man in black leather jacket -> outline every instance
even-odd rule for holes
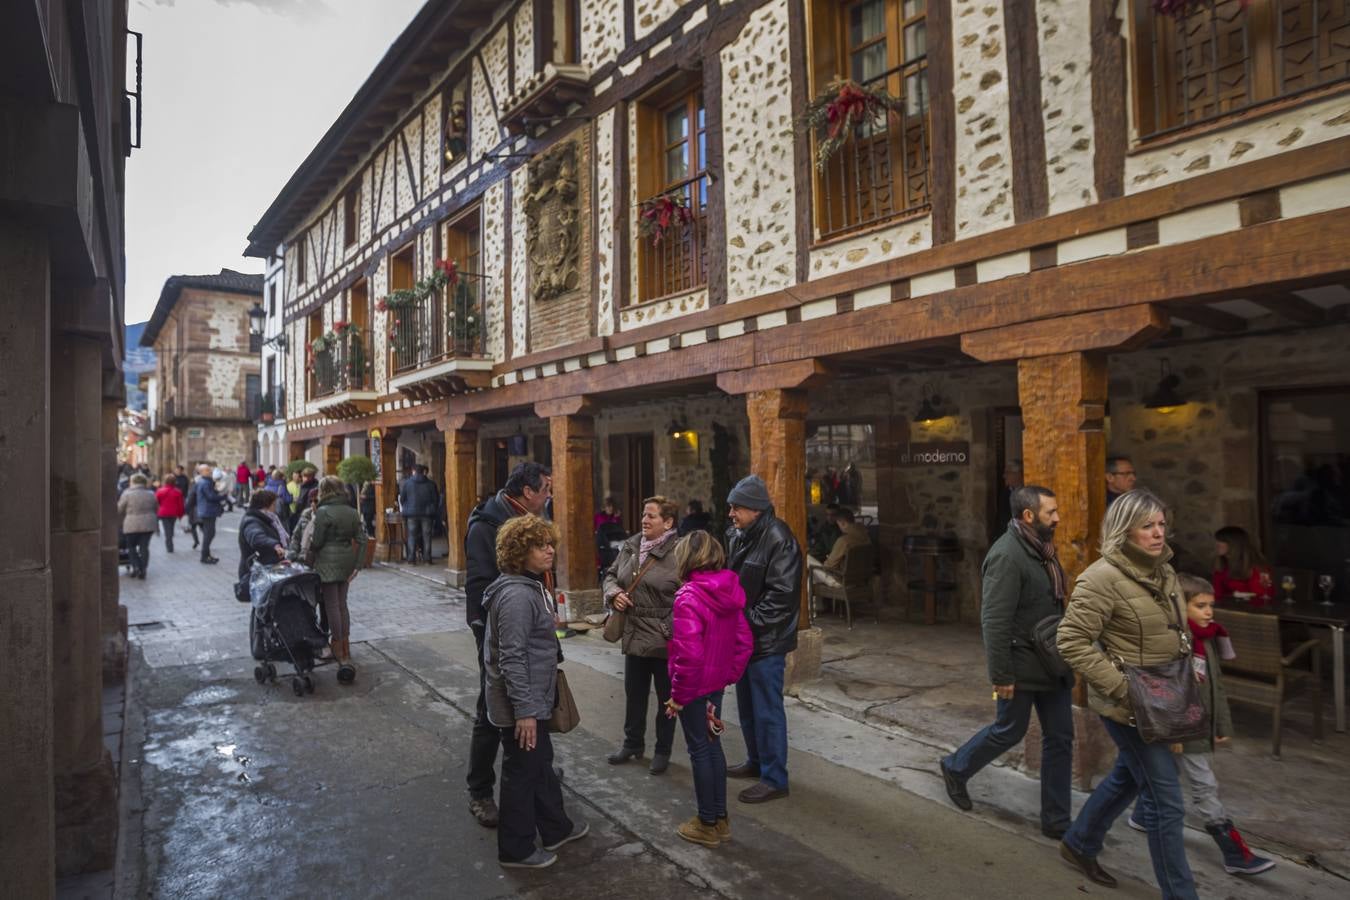
[[[480,691],[471,743],[467,784],[470,797],[469,809],[478,822],[486,827],[497,827],[498,811],[494,798],[496,756],[501,734],[488,720],[485,693],[485,665],[483,657],[486,616],[483,604],[484,591],[500,575],[496,555],[497,530],[509,519],[527,513],[541,515],[551,495],[551,474],[547,467],[533,461],[515,466],[502,490],[473,509],[467,524],[465,542],[467,574],[465,588],[466,618],[476,641],[478,666],[480,671]]]
[[[733,527],[727,532],[728,567],[736,571],[747,598],[746,613],[755,642],[751,660],[737,687],[737,705],[748,757],[744,763],[728,768],[728,776],[759,779],[757,783],[739,794],[740,801],[754,804],[788,796],[787,739],[783,692],[786,653],[796,649],[802,572],[802,555],[798,542],[784,521],[776,517],[763,480],[753,475],[740,480],[728,496]]]

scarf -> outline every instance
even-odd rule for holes
[[[669,529],[660,536],[650,541],[643,537],[640,542],[638,564],[639,567],[645,565],[647,557],[650,551],[663,544],[672,537],[677,534],[677,529]]]
[[[1231,660],[1236,658],[1236,654],[1232,646],[1231,640],[1225,628],[1215,620],[1206,626],[1199,626],[1188,618],[1187,623],[1191,634],[1194,654],[1204,659],[1205,654],[1204,641],[1211,639],[1217,639],[1217,646],[1222,660]]]
[[[278,542],[284,546],[289,544],[289,536],[288,532],[275,512],[268,510],[263,510],[263,514],[272,524],[276,529],[280,539]]]
[[[1065,606],[1066,594],[1066,579],[1065,574],[1057,558],[1057,553],[1052,541],[1042,541],[1034,527],[1019,519],[1013,519],[1011,524],[1019,536],[1040,558],[1050,580],[1055,598],[1061,608]]]

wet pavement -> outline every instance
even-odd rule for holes
[[[181,550],[170,558],[156,540],[148,581],[122,580],[133,645],[123,750],[123,831],[117,895],[124,898],[307,897],[627,897],[1054,897],[1103,892],[1066,868],[1032,822],[1038,785],[1010,769],[999,772],[1001,803],[960,814],[945,800],[929,746],[798,701],[788,701],[793,796],[761,807],[732,803],[733,843],[712,852],[679,840],[672,829],[693,812],[692,787],[681,738],[668,775],[654,778],[641,766],[610,767],[604,760],[622,732],[622,655],[593,636],[567,640],[565,667],[583,714],[580,728],[556,740],[569,812],[592,823],[591,837],[561,849],[559,864],[542,872],[505,872],[496,865],[495,836],[468,816],[463,781],[477,678],[460,595],[431,581],[379,568],[359,575],[351,596],[358,681],[340,687],[331,668],[319,670],[315,694],[296,698],[286,684],[258,686],[247,650],[247,610],[232,599],[235,517],[225,518],[216,550],[222,564],[206,567]],[[1214,848],[1187,838],[1203,896],[1256,897],[1271,889],[1287,897],[1340,896],[1344,881],[1290,864],[1250,886],[1226,875],[1209,860]],[[1115,832],[1102,859],[1123,881],[1113,898],[1154,897],[1142,838]],[[734,725],[726,737],[729,760],[739,761],[742,744]]]

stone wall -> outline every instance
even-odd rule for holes
[[[952,41],[955,66],[954,90],[956,119],[956,238],[968,238],[1013,223],[1007,65],[1003,29],[1003,0],[954,0]]]
[[[1053,214],[1093,203],[1096,199],[1094,165],[1094,139],[1091,80],[1090,4],[1075,0],[1036,0],[1045,150],[1049,196],[1048,212]]]
[[[541,155],[525,171],[538,166],[541,175],[551,170],[548,161],[561,162],[557,178],[547,179],[548,183],[527,184],[527,191],[554,194],[540,206],[554,206],[560,218],[575,217],[570,227],[550,218],[547,212],[541,215],[540,233],[532,256],[525,211],[526,202],[517,202],[513,216],[512,267],[528,268],[530,275],[526,290],[513,299],[513,305],[529,315],[529,351],[534,352],[585,339],[593,335],[591,287],[593,277],[591,249],[594,229],[592,224],[593,194],[592,159],[589,128],[581,128],[551,150],[549,155]],[[576,284],[563,294],[541,298],[535,296],[540,279],[566,278],[574,271]],[[555,252],[570,236],[577,241],[572,263],[557,264],[553,259],[570,254]],[[575,193],[571,200],[563,194],[564,181],[569,179],[568,168]],[[569,150],[572,160],[570,165],[565,164]],[[513,187],[518,179],[513,175]]]

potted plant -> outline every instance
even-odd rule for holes
[[[270,393],[263,394],[260,400],[260,421],[264,424],[272,424],[275,419],[275,401],[273,395]]]
[[[358,499],[364,485],[375,480],[377,473],[373,461],[365,455],[354,455],[345,458],[338,464],[337,475],[345,483],[354,487]],[[369,568],[373,563],[376,547],[372,534],[366,542],[362,568]]]

